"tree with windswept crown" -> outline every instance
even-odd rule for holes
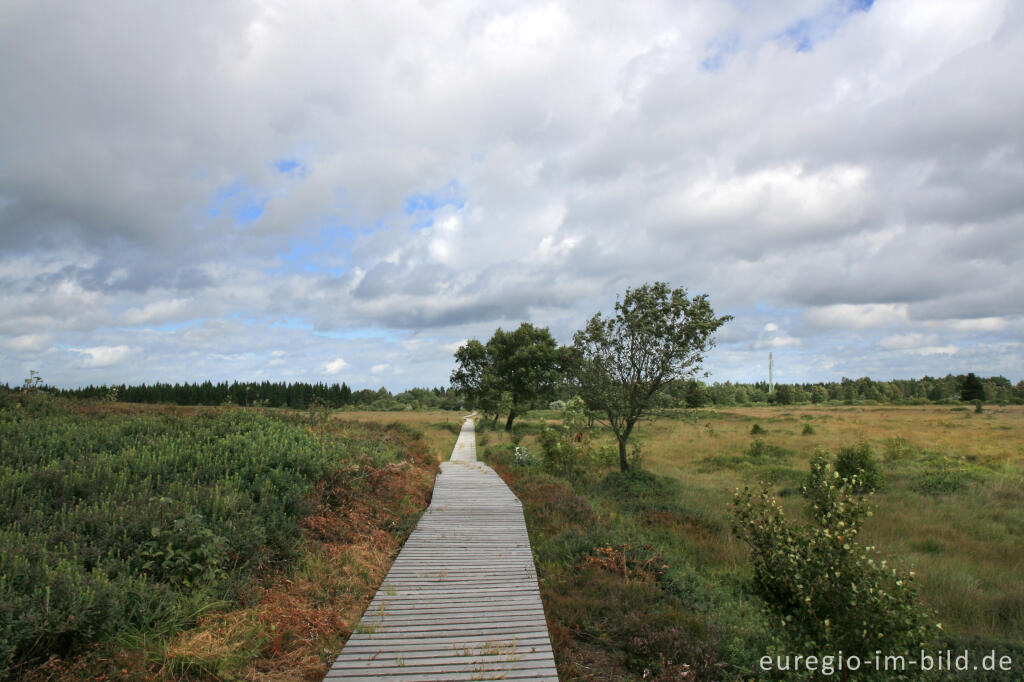
[[[576,383],[581,396],[590,408],[604,416],[617,439],[621,471],[628,471],[627,443],[638,419],[655,406],[655,394],[669,381],[693,377],[699,370],[706,351],[714,345],[713,333],[733,316],[716,317],[705,293],[688,299],[685,288],[671,289],[667,283],[657,282],[634,289],[627,289],[622,299],[616,302],[614,316],[604,317],[598,312],[574,338]]]

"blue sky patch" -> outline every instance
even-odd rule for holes
[[[723,66],[726,59],[738,51],[739,43],[737,35],[733,34],[721,39],[713,41],[707,45],[706,49],[709,54],[701,61],[700,66],[701,70],[709,72],[717,71]]]
[[[406,197],[403,202],[403,213],[408,216],[424,213],[432,213],[446,206],[453,206],[457,209],[461,209],[466,204],[461,185],[453,179],[437,192],[412,194]],[[429,222],[424,219],[417,222],[413,227],[427,227],[433,224],[432,218]]]
[[[392,342],[399,341],[401,336],[393,330],[381,328],[367,327],[368,328],[325,331],[319,331],[314,333],[318,336],[332,339],[347,340],[382,340]]]
[[[302,165],[299,161],[292,159],[281,159],[274,162],[274,166],[279,173],[288,174],[302,167]]]
[[[289,241],[288,250],[276,253],[283,263],[283,267],[273,269],[269,274],[279,274],[283,272],[306,272],[327,274],[338,277],[348,271],[349,267],[340,265],[338,261],[350,262],[350,249],[355,233],[353,229],[347,226],[332,223],[323,228],[315,238],[294,238]]]
[[[262,215],[269,200],[270,199],[263,199],[244,202],[234,210],[234,214],[235,218],[238,223],[243,225],[251,223],[258,219]]]
[[[836,0],[814,16],[802,18],[793,23],[781,32],[779,39],[792,45],[794,50],[798,52],[811,52],[817,44],[829,39],[840,27],[851,14],[858,12],[868,12],[872,7],[875,0]]]
[[[207,215],[212,218],[218,218],[226,214],[230,214],[239,226],[245,226],[259,219],[264,212],[272,196],[265,194],[258,194],[255,189],[239,179],[229,184],[217,188],[213,198],[207,208]]]

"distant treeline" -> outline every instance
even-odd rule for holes
[[[416,388],[394,395],[385,388],[352,390],[347,384],[265,382],[204,382],[199,383],[161,383],[134,385],[93,386],[71,389],[46,388],[47,392],[66,397],[140,403],[188,405],[225,405],[280,407],[303,409],[318,405],[335,409],[347,407],[375,410],[440,409],[459,409],[459,400],[450,388]]]
[[[855,379],[843,378],[837,382],[828,382],[793,384],[776,384],[771,392],[767,381],[749,384],[728,382],[707,384],[699,381],[679,382],[669,386],[665,392],[666,402],[675,406],[698,407],[708,405],[723,406],[756,403],[783,404],[812,403],[829,403],[856,404],[860,403],[913,404],[947,403],[980,400],[986,403],[1009,404],[1024,404],[1024,380],[1014,384],[1004,377],[980,378],[971,373],[966,375],[948,375],[938,378],[928,376],[918,379],[876,381],[866,377]]]
[[[1024,380],[1014,385],[1004,377],[979,378],[972,374],[936,378],[927,376],[920,379],[876,381],[866,377],[829,382],[775,385],[771,392],[767,382],[749,383],[686,381],[671,383],[660,392],[663,407],[692,407],[761,404],[837,403],[842,404],[926,404],[981,400],[986,403],[1024,404]],[[395,411],[414,409],[462,409],[464,402],[452,388],[414,388],[394,395],[385,388],[352,390],[347,384],[264,382],[205,382],[198,383],[161,383],[134,385],[106,385],[67,389],[39,386],[48,392],[65,397],[141,403],[188,405],[226,405],[280,407],[304,409],[319,405],[334,409],[342,408]],[[561,399],[571,398],[572,386],[562,386],[558,392]],[[0,391],[12,389],[0,383]],[[558,408],[560,400],[550,405]]]

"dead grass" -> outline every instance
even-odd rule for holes
[[[392,423],[398,423],[413,428],[422,433],[429,452],[439,461],[447,460],[451,453],[458,431],[461,426],[463,413],[443,410],[382,412],[376,411],[346,411],[333,413],[332,418],[340,422],[353,421],[365,422],[384,425]]]
[[[285,573],[267,578],[257,589],[257,600],[251,607],[206,616],[195,629],[183,634],[167,646],[161,677],[173,678],[187,665],[216,674],[219,666],[233,671],[234,676],[248,680],[268,681],[305,679],[320,680],[347,639],[384,578],[415,520],[429,502],[436,467],[399,462],[373,471],[367,476],[367,494],[337,498],[326,485],[317,489],[322,503],[304,520],[305,538],[300,559]],[[430,457],[421,440],[409,445],[420,450],[410,456],[422,465]]]

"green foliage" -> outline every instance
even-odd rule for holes
[[[885,458],[889,461],[896,461],[907,458],[911,454],[913,450],[907,439],[899,435],[896,435],[885,440]]]
[[[767,430],[763,428],[760,424],[756,423],[751,427],[750,433],[752,435],[757,435],[766,434]]]
[[[918,603],[911,572],[892,567],[875,553],[874,548],[862,546],[857,540],[863,518],[871,512],[858,477],[843,478],[821,454],[811,462],[811,471],[803,491],[810,504],[812,523],[801,526],[787,519],[777,501],[765,489],[757,493],[748,488],[736,493],[733,506],[735,535],[751,546],[755,591],[764,600],[767,612],[791,647],[804,654],[841,650],[847,655],[859,655],[866,661],[878,648],[892,654],[914,655],[929,642],[934,633],[928,615]]]
[[[967,402],[981,401],[985,401],[985,389],[981,379],[972,372],[967,374],[963,379],[960,391],[960,400]]]
[[[620,467],[624,471],[630,467],[627,451],[629,437],[638,419],[659,404],[659,391],[669,382],[689,379],[699,370],[706,351],[713,346],[713,335],[731,316],[715,317],[706,294],[688,298],[685,288],[671,289],[667,283],[657,282],[634,289],[627,289],[622,299],[616,301],[614,317],[605,318],[598,312],[574,338],[574,363],[576,383],[587,406],[606,419],[618,442]]]
[[[921,474],[917,487],[920,492],[929,495],[942,495],[960,492],[966,488],[969,477],[963,462],[947,457],[942,457]]]
[[[205,607],[244,590],[254,570],[291,558],[300,536],[298,524],[316,482],[343,468],[348,474],[338,480],[337,492],[360,484],[359,468],[394,460],[399,453],[391,435],[378,437],[352,426],[344,440],[311,432],[301,414],[287,421],[240,410],[213,411],[193,417],[147,414],[114,414],[90,407],[75,412],[59,406],[35,415],[13,407],[0,413],[0,678],[21,663],[52,654],[72,655],[90,642],[121,638],[132,632],[143,642],[186,625]]]
[[[802,435],[814,435],[816,432],[815,428],[809,423],[804,425],[802,431]]]
[[[535,459],[532,454],[527,448],[516,445],[513,452],[513,460],[516,465],[522,467],[527,467],[533,465],[535,461]]]
[[[562,423],[557,426],[545,426],[539,436],[542,450],[544,467],[552,474],[569,477],[579,474],[583,469],[590,454],[590,437],[584,403],[581,398],[575,397],[566,402],[565,407],[562,411]]]
[[[884,474],[871,446],[865,440],[854,446],[840,448],[836,459],[835,468],[840,477],[851,481],[855,480],[860,492],[872,492],[880,489],[884,481]]]
[[[772,458],[773,459],[780,459],[791,453],[787,450],[779,446],[766,443],[762,438],[755,438],[748,447],[746,453],[747,457],[757,460]]]
[[[175,520],[165,527],[154,527],[151,531],[152,539],[142,545],[138,552],[141,571],[158,580],[189,587],[214,584],[224,576],[227,561],[226,548],[227,541],[206,525],[201,514],[195,513]]]
[[[550,400],[560,376],[559,368],[564,358],[548,329],[535,327],[527,322],[514,331],[508,332],[498,328],[486,344],[473,339],[454,352],[457,366],[449,376],[454,389],[475,407],[488,414],[507,414],[506,431],[511,431],[515,417]]]

